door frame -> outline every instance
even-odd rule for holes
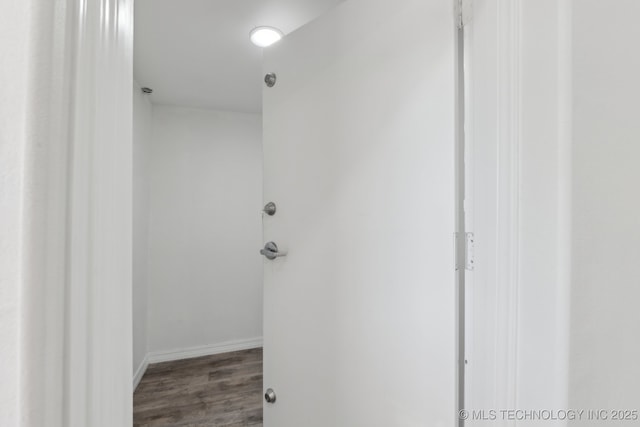
[[[0,416],[0,424],[36,427],[130,426],[132,421],[131,298],[132,112],[133,0],[33,0],[13,5],[6,14],[8,36],[0,42],[2,49],[14,53],[10,77],[15,77],[14,96],[6,109],[18,119],[8,125],[10,140],[3,141],[3,151],[10,147],[13,155],[2,159],[11,177],[1,183],[11,221],[1,229],[3,240],[2,257],[13,264],[10,275],[3,282],[3,291],[15,296],[10,307],[2,307],[3,317],[19,331],[1,351],[11,365],[1,373],[14,372],[5,384],[13,400],[0,403],[10,409]]]
[[[0,231],[6,246],[2,248],[3,291],[14,299],[2,317],[20,330],[20,336],[2,335],[1,359],[9,362],[0,374],[14,397],[2,396],[1,424],[26,426],[129,426],[132,418],[131,305],[131,186],[133,0],[32,0],[11,6],[2,23],[13,21],[14,26],[5,26],[0,46],[17,58],[10,72],[14,97],[4,98],[1,111],[17,119],[7,123],[1,165],[11,175],[0,183],[6,218]],[[502,149],[499,186],[490,190],[502,194],[499,241],[517,252],[499,251],[492,268],[499,268],[499,296],[506,301],[496,318],[515,322],[509,329],[484,331],[497,343],[490,370],[503,361],[508,367],[490,394],[497,408],[526,403],[529,396],[540,395],[531,376],[546,373],[557,386],[556,402],[565,404],[568,345],[567,312],[569,270],[566,266],[568,233],[562,226],[546,237],[558,245],[559,251],[534,266],[526,239],[545,218],[523,218],[521,214],[533,200],[528,196],[547,192],[543,184],[530,181],[522,150],[529,150],[540,140],[534,129],[548,129],[556,134],[556,143],[539,147],[556,162],[552,172],[561,186],[549,206],[551,214],[559,214],[560,225],[570,223],[571,207],[566,198],[570,191],[570,86],[571,0],[526,3],[522,0],[475,0],[472,8],[479,10],[483,3],[496,2],[498,13],[492,18],[499,29],[497,51],[500,69],[490,80],[502,83],[494,111]],[[546,289],[560,326],[547,335],[533,334],[537,314],[521,295],[537,284],[536,277],[526,277],[528,267],[552,267],[558,287]],[[531,344],[546,345],[556,356],[552,365],[533,368],[524,351]],[[542,93],[544,100],[525,97],[544,78],[556,84],[555,90]],[[475,144],[483,137],[472,125],[479,108],[467,110],[466,134]],[[466,371],[472,382],[477,368],[471,334],[465,338],[471,359]],[[522,75],[523,64],[545,64],[550,74]],[[479,62],[466,54],[471,87]],[[544,39],[536,38],[535,28],[549,28],[551,16],[553,29]],[[549,342],[530,342],[532,336],[545,336]],[[533,122],[521,123],[525,110]],[[465,23],[474,26],[476,11]],[[473,166],[467,170],[467,179],[473,179]],[[466,310],[469,320],[479,312]],[[471,288],[479,283],[468,276]],[[557,105],[557,111],[547,111],[549,105]],[[477,242],[477,252],[487,243]],[[14,42],[20,51],[10,51]]]
[[[465,397],[467,410],[482,410],[564,408],[568,407],[569,317],[571,193],[571,74],[572,0],[473,0],[470,16],[465,21],[465,109],[466,229],[475,234],[475,270],[466,272],[466,370]],[[497,420],[498,425],[517,425],[515,420]]]

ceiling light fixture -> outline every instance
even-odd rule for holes
[[[253,29],[250,33],[250,38],[253,44],[260,47],[267,47],[277,42],[283,37],[283,33],[279,30],[277,28],[265,26],[261,26]]]

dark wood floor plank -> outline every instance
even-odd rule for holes
[[[150,365],[134,393],[134,427],[257,427],[262,425],[262,348],[243,351]]]

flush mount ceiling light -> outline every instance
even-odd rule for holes
[[[250,33],[250,37],[253,44],[260,47],[267,47],[280,40],[283,36],[282,32],[276,28],[264,26],[262,26],[253,29]]]

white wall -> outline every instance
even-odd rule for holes
[[[572,196],[573,210],[572,255],[572,287],[570,401],[572,406],[611,409],[637,409],[640,401],[640,345],[638,338],[640,331],[640,274],[638,267],[640,256],[640,202],[638,198],[640,181],[640,122],[638,104],[640,97],[640,55],[638,51],[640,4],[637,0],[617,0],[606,2],[595,0],[573,1],[573,98]]]
[[[148,248],[149,192],[149,159],[152,140],[152,105],[147,94],[142,93],[139,83],[134,82],[133,89],[133,237],[133,363],[134,375],[142,368],[148,350],[147,345],[147,301],[148,297],[147,288],[147,278],[148,264],[147,260]]]
[[[261,212],[262,206],[262,172],[261,115],[234,113],[155,105],[153,111],[153,140],[149,167],[151,192],[150,205],[148,272],[148,340],[150,353],[177,351],[202,346],[212,346],[231,341],[259,339],[262,335],[262,260],[258,252],[262,244]]]

